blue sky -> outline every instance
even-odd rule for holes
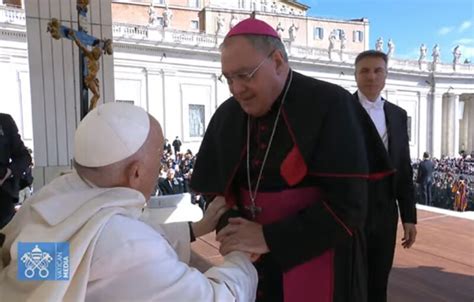
[[[420,46],[422,42],[428,47],[427,59],[431,59],[431,52],[434,45],[438,43],[440,47],[442,62],[452,62],[452,49],[459,44],[462,53],[461,62],[468,58],[474,63],[474,0],[310,0],[301,0],[297,1],[311,7],[308,15],[318,17],[324,17],[336,19],[347,19],[368,18],[370,25],[369,29],[370,38],[369,47],[373,48],[378,37],[382,37],[384,41],[384,50],[387,50],[387,42],[390,37],[396,45],[395,57],[407,59],[418,59]]]

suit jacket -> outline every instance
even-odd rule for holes
[[[176,178],[175,178],[171,181],[171,185],[168,179],[160,179],[159,182],[159,188],[162,194],[165,195],[179,194],[184,192],[184,186],[182,182]]]
[[[417,179],[417,183],[424,184],[431,182],[432,182],[432,175],[434,171],[435,166],[433,162],[428,159],[424,159],[426,160],[421,161],[419,165]]]
[[[369,115],[360,103],[357,92],[353,95],[357,103],[356,110],[364,129],[366,146],[367,150],[370,174],[369,180],[374,181],[388,181],[389,186],[382,186],[383,190],[376,193],[377,197],[369,193],[369,199],[388,198],[387,202],[391,202],[397,200],[402,222],[407,223],[416,223],[416,209],[414,199],[413,174],[409,149],[409,143],[407,125],[407,114],[405,110],[396,105],[385,100],[384,107],[384,111],[388,134],[388,153]],[[374,207],[374,200],[369,200],[369,207]]]
[[[0,178],[3,178],[7,172],[8,167],[12,172],[12,176],[4,182],[0,189],[14,197],[18,197],[19,185],[20,177],[23,172],[27,171],[29,167],[32,163],[32,159],[19,134],[18,129],[12,117],[7,114],[0,113]]]

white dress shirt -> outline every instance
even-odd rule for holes
[[[379,95],[375,101],[370,101],[364,94],[357,90],[359,100],[361,104],[367,112],[375,126],[384,145],[388,151],[388,135],[384,111],[383,107],[385,102]]]

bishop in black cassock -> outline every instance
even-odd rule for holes
[[[362,132],[355,115],[354,102],[350,93],[336,85],[310,78],[293,71],[288,67],[284,83],[267,113],[257,116],[248,113],[249,109],[235,95],[227,100],[218,108],[210,122],[200,149],[191,182],[192,189],[203,194],[225,196],[228,204],[238,210],[240,215],[262,226],[264,239],[269,251],[261,256],[255,264],[259,272],[259,289],[256,301],[281,301],[290,302],[313,301],[366,301],[366,287],[363,225],[366,214],[366,181],[368,177],[367,159]],[[224,41],[237,38],[243,35],[264,36],[280,40],[270,25],[258,20],[248,18],[232,29]],[[233,85],[231,76],[228,76],[229,87]],[[254,215],[249,211],[253,208],[258,208]],[[270,52],[270,60],[275,59]]]

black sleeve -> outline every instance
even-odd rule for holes
[[[423,162],[419,162],[421,163],[418,166],[417,173],[416,182],[420,184],[420,182],[421,184],[424,177],[424,166]]]
[[[402,150],[400,156],[400,162],[397,173],[397,179],[398,177],[396,192],[402,222],[407,223],[417,223],[416,208],[414,198],[413,173],[411,163],[407,125],[407,117],[406,112],[403,112],[401,125],[402,125],[401,133],[402,137]]]
[[[228,222],[229,218],[242,217],[242,214],[237,210],[233,209],[229,209],[221,216],[217,224],[216,229],[216,233],[217,233],[226,226],[228,225]]]
[[[320,255],[326,251],[349,241],[355,233],[362,228],[367,210],[367,184],[366,179],[368,171],[365,147],[361,128],[355,117],[351,94],[341,94],[337,99],[331,99],[332,106],[324,120],[324,125],[318,139],[315,143],[313,165],[318,168],[310,177],[315,177],[319,186],[325,194],[323,201],[316,202],[310,207],[284,220],[263,227],[265,239],[273,256],[280,265],[283,270],[287,270],[308,260]]]
[[[10,147],[6,150],[2,150],[3,153],[8,150],[10,151],[7,156],[11,160],[9,164],[4,163],[0,168],[0,177],[4,177],[7,168],[11,169],[14,178],[19,179],[22,173],[27,170],[32,163],[32,159],[30,155],[19,134],[18,129],[14,121],[11,116],[7,115],[3,115],[5,118],[4,128],[3,130],[5,135],[7,139],[7,143]]]

